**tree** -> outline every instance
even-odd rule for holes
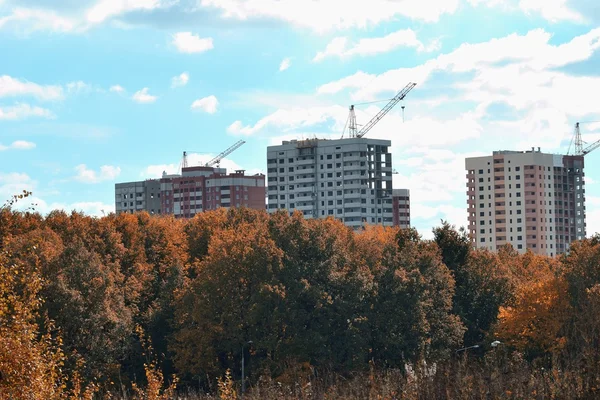
[[[443,264],[437,245],[421,240],[415,230],[390,230],[388,234],[377,232],[383,248],[379,264],[373,265],[374,289],[369,316],[371,328],[373,358],[390,367],[402,367],[406,361],[440,360],[452,353],[460,344],[464,328],[458,317],[452,313],[452,298],[454,290],[454,281],[448,268]]]
[[[458,232],[446,222],[442,222],[442,227],[434,229],[434,239],[441,250],[443,262],[450,268],[456,282],[453,300],[453,312],[459,316],[467,328],[464,338],[464,344],[468,346],[481,343],[497,318],[499,307],[507,303],[512,297],[514,288],[511,272],[504,263],[500,262],[499,256],[484,249],[473,250],[464,231]]]
[[[176,300],[175,321],[177,328],[174,338],[172,348],[175,353],[175,365],[184,373],[203,376],[206,372],[212,376],[220,376],[228,368],[238,370],[240,352],[249,341],[253,341],[253,347],[260,349],[268,347],[272,337],[279,334],[278,330],[269,330],[274,313],[273,305],[285,295],[284,288],[280,287],[274,277],[281,266],[281,253],[270,238],[263,219],[248,223],[244,215],[237,215],[232,211],[229,222],[222,227],[215,227],[209,241],[208,253],[199,264],[195,275],[179,293]]]
[[[29,398],[60,399],[66,392],[66,377],[62,374],[61,369],[64,359],[60,344],[60,339],[47,332],[41,332],[36,322],[41,302],[39,295],[43,282],[37,270],[26,267],[18,261],[19,255],[0,250],[0,398]],[[51,331],[53,327],[50,321],[46,321],[46,325]]]

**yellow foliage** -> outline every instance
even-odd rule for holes
[[[218,383],[218,391],[219,399],[224,400],[236,400],[238,396],[234,386],[233,380],[231,376],[231,370],[227,369],[224,377],[219,378]]]
[[[567,291],[568,287],[566,282],[559,278],[551,278],[546,280],[520,287],[514,306],[501,307],[498,316],[499,321],[496,331],[497,337],[513,345],[520,350],[554,351],[565,345],[565,339],[559,335],[561,329],[570,316],[571,309]]]

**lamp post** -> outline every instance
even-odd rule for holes
[[[472,346],[471,346],[463,348],[456,350],[456,352],[457,354],[462,351],[465,351],[471,349],[479,348],[479,345],[474,345]]]
[[[245,362],[244,353],[245,345],[247,344],[251,344],[254,342],[252,341],[248,341],[242,345],[242,349],[241,368],[241,384],[242,388],[241,389],[242,397],[245,391]]]

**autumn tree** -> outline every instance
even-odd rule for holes
[[[178,330],[174,336],[175,365],[184,373],[203,376],[207,373],[216,377],[229,368],[238,371],[241,351],[252,340],[254,349],[268,348],[271,336],[279,334],[277,329],[269,329],[273,317],[276,313],[275,304],[286,294],[274,278],[281,265],[281,252],[269,237],[266,227],[266,215],[254,221],[247,221],[255,217],[245,210],[237,211],[231,210],[226,221],[220,226],[216,226],[210,238],[207,254],[198,265],[193,277],[178,295],[175,318]]]

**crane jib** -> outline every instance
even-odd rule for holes
[[[364,136],[370,130],[400,101],[417,85],[411,82],[398,93],[395,97],[391,99],[389,103],[385,106],[366,124],[363,127],[359,132],[355,134],[355,137],[360,138]],[[351,110],[351,120],[354,120],[354,125],[355,123],[354,108],[352,105]],[[356,125],[350,127],[350,133],[356,132]]]

